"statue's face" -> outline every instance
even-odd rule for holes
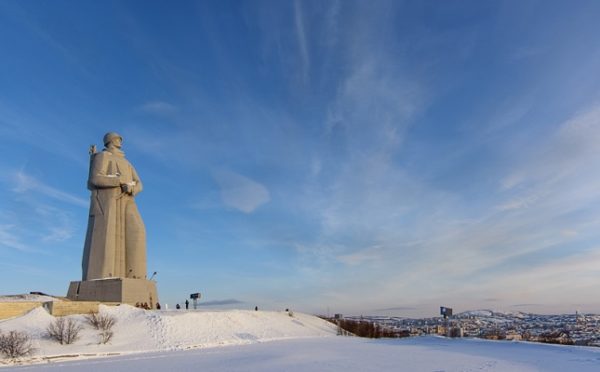
[[[122,144],[122,139],[123,138],[117,137],[111,140],[112,147],[113,146],[117,148],[121,148]]]

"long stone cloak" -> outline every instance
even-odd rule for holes
[[[133,196],[142,191],[142,183],[133,167],[124,157],[122,152],[104,149],[101,153],[92,154],[88,184],[91,194],[90,210],[82,264],[83,274],[83,281],[88,280],[119,277],[124,278],[146,278],[146,237],[144,225],[134,200]],[[132,195],[122,192],[121,183],[134,183]]]

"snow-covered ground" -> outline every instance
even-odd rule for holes
[[[104,371],[108,372],[149,371],[224,371],[277,372],[281,371],[298,372],[311,371],[336,372],[373,371],[495,371],[499,372],[560,371],[592,372],[600,370],[600,354],[596,349],[510,342],[424,337],[388,340],[372,340],[339,336],[327,338],[307,338],[222,347],[126,355],[97,359],[79,360],[8,368],[14,370],[65,371]]]
[[[292,318],[287,312],[243,311],[146,311],[128,306],[101,307],[101,312],[113,315],[118,319],[113,340],[107,345],[98,345],[98,332],[87,326],[83,329],[81,339],[72,345],[59,345],[45,337],[45,328],[55,319],[41,308],[35,309],[24,316],[0,322],[0,331],[19,330],[31,334],[38,352],[22,366],[4,364],[3,370],[96,371],[181,371],[192,370],[215,371],[388,371],[600,371],[600,348],[563,346],[502,341],[490,341],[471,339],[449,339],[437,337],[374,340],[336,336],[336,327],[314,316],[296,313]],[[71,316],[75,320],[85,323],[84,316]]]
[[[62,345],[47,337],[46,328],[56,319],[42,308],[37,308],[22,316],[0,322],[0,331],[6,332],[16,330],[25,332],[33,338],[33,345],[37,350],[29,362],[43,362],[50,358],[59,360],[61,355],[80,355],[87,356],[173,350],[182,350],[192,348],[247,344],[255,342],[292,338],[332,336],[336,334],[336,326],[314,316],[298,313],[291,316],[286,312],[255,311],[245,310],[219,311],[147,311],[127,305],[119,306],[100,306],[100,313],[110,315],[117,319],[112,340],[107,344],[99,344],[99,331],[94,329],[87,323],[84,315],[66,316],[84,326],[79,340],[69,345]]]

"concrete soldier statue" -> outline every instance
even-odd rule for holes
[[[111,132],[104,136],[104,151],[91,154],[88,188],[91,192],[91,203],[83,257],[83,280],[99,279],[113,277],[140,278],[146,279],[146,237],[144,225],[134,200],[134,196],[143,190],[142,183],[135,169],[125,158],[124,153],[121,149],[122,143],[122,137],[116,133]]]
[[[90,147],[90,166],[87,186],[91,193],[91,199],[87,231],[85,241],[82,264],[82,282],[71,282],[67,297],[74,300],[90,300],[131,303],[142,302],[153,304],[158,301],[156,293],[155,282],[147,280],[146,255],[146,236],[144,224],[138,211],[134,198],[144,187],[134,167],[126,160],[122,149],[123,138],[118,133],[110,132],[104,136],[104,150],[98,154],[94,145]]]

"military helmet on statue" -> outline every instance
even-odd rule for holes
[[[118,138],[122,140],[122,136],[115,132],[109,132],[105,134],[103,138],[104,145],[107,146],[113,139]]]

